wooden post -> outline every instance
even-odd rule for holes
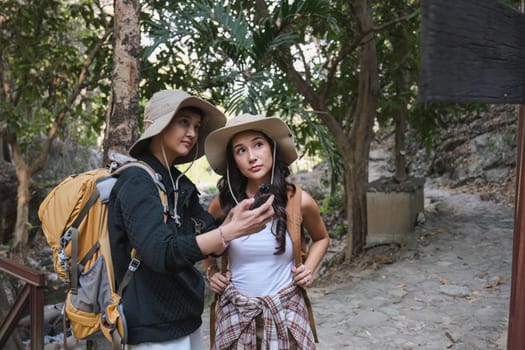
[[[521,350],[525,349],[525,334],[524,330],[525,322],[525,227],[525,220],[523,220],[525,213],[525,175],[524,171],[525,161],[525,116],[524,107],[522,104],[519,109],[518,144],[518,155],[516,167],[516,192],[514,229],[512,277],[507,345],[507,350]]]

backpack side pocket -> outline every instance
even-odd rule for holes
[[[104,258],[101,254],[90,269],[80,274],[77,293],[75,294],[69,291],[67,296],[65,310],[66,313],[71,322],[71,327],[75,338],[82,339],[99,331],[102,313],[105,309],[112,301],[111,291],[106,271],[106,266]]]

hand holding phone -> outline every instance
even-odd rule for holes
[[[271,193],[270,194],[271,185],[269,184],[261,184],[258,189],[254,197],[254,201],[250,208],[250,209],[254,209],[257,208],[263,204],[267,200]]]

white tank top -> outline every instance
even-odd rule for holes
[[[239,238],[231,241],[228,254],[232,276],[231,281],[238,291],[245,295],[252,297],[271,295],[275,295],[282,288],[289,285],[293,280],[292,265],[293,267],[293,249],[291,240],[288,233],[286,235],[286,248],[284,253],[279,255],[275,255],[276,249],[278,243],[275,237],[271,231],[271,225],[267,224],[265,229],[255,234]]]

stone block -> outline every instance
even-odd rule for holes
[[[391,178],[383,178],[370,183],[367,192],[367,201],[368,227],[367,246],[385,243],[398,243],[402,245],[406,245],[411,232],[413,232],[415,226],[418,213],[424,212],[424,179],[408,179],[409,183],[396,184]]]

